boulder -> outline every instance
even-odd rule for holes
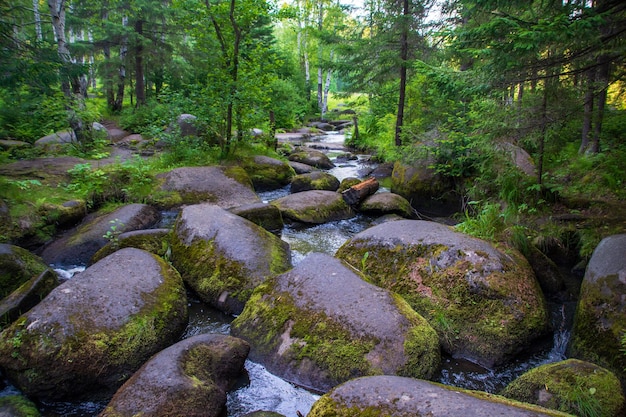
[[[524,251],[524,255],[529,262],[545,295],[548,296],[554,296],[565,290],[565,278],[556,264],[541,251],[532,244]]]
[[[44,148],[56,145],[72,143],[76,142],[76,136],[73,130],[67,130],[65,131],[59,131],[43,137],[35,141],[34,145],[38,147],[44,147]]]
[[[21,395],[7,395],[5,396],[0,396],[0,416],[5,417],[37,417],[41,415],[36,405],[26,397]]]
[[[14,322],[22,313],[27,311],[39,303],[44,298],[55,288],[59,285],[59,279],[56,273],[50,269],[47,269],[38,275],[34,276],[19,287],[6,297],[0,299],[0,329],[1,329]]]
[[[314,224],[320,224],[332,221],[347,219],[354,217],[355,213],[345,202],[340,194],[336,192],[320,190],[312,190],[292,194],[275,200],[269,203],[279,208],[283,217],[295,221]]]
[[[171,229],[159,228],[157,229],[152,229],[138,230],[122,233],[113,240],[108,243],[94,254],[90,261],[91,265],[118,250],[123,248],[130,247],[141,249],[160,256],[168,261],[171,253],[170,243]]]
[[[337,191],[340,184],[339,180],[334,176],[326,172],[320,171],[315,171],[310,173],[297,175],[292,178],[290,190],[292,194],[305,191],[316,190]]]
[[[433,215],[442,216],[448,216],[460,210],[460,199],[454,191],[454,185],[431,167],[432,161],[428,160],[420,160],[411,165],[407,165],[399,162],[395,163],[391,178],[392,182],[391,188],[391,192],[398,194],[407,199],[418,211]]]
[[[231,323],[231,333],[248,341],[252,347],[250,358],[262,364],[273,373],[293,383],[319,391],[325,391],[340,383],[359,376],[379,374],[401,375],[425,378],[431,377],[439,366],[440,356],[437,334],[425,320],[411,309],[401,297],[366,282],[354,271],[337,259],[325,254],[312,253],[291,270],[259,286],[241,314]]]
[[[359,211],[365,214],[376,215],[396,214],[409,219],[415,217],[413,209],[408,201],[402,196],[392,193],[377,193],[366,198],[358,207],[358,211]]]
[[[0,368],[11,381],[29,397],[45,400],[74,399],[87,392],[115,390],[152,355],[170,345],[179,337],[187,324],[187,302],[185,289],[179,274],[159,257],[139,249],[127,248],[116,252],[88,268],[79,275],[58,286],[41,302],[0,333]]]
[[[254,223],[211,204],[203,204],[184,207],[176,222],[172,239],[172,263],[179,270],[185,281],[204,301],[224,312],[235,314],[240,313],[255,287],[274,275],[282,273],[291,267],[291,256],[288,244]]]
[[[230,336],[217,334],[202,334],[184,340],[156,354],[137,371],[115,394],[99,417],[129,416],[140,415],[145,417],[170,416],[196,416],[215,417],[222,416],[226,406],[226,394],[236,380],[244,371],[244,365],[249,349],[248,343]]]
[[[497,249],[489,243],[454,231],[448,227],[434,222],[414,220],[400,220],[385,223],[369,228],[350,239],[337,252],[337,256],[369,276],[373,283],[402,295],[415,310],[426,318],[438,333],[444,350],[454,357],[464,358],[489,368],[511,358],[548,331],[548,314],[545,300],[531,268],[521,254],[511,249],[504,251]]]
[[[303,163],[291,161],[287,164],[293,169],[296,174],[305,174],[313,172],[319,169],[310,165]]]
[[[27,142],[15,140],[7,139],[4,139],[0,140],[0,149],[4,150],[5,151],[10,151],[14,149],[23,148],[27,148],[31,146],[31,144]]]
[[[342,192],[348,189],[353,186],[358,184],[362,182],[361,179],[354,177],[348,177],[346,178],[345,178],[341,181],[339,189],[336,191],[341,192]]]
[[[571,356],[593,362],[605,367],[616,373],[622,381],[626,381],[626,356],[623,352],[624,346],[622,342],[626,329],[626,234],[608,236],[600,242],[594,251],[588,264],[582,284],[572,332]]]
[[[41,258],[21,247],[8,244],[0,244],[0,299],[6,297],[25,283],[29,281],[34,277],[38,276],[49,268]]]
[[[206,202],[214,204],[226,209],[242,205],[260,202],[259,198],[254,191],[252,183],[246,172],[240,167],[209,166],[211,167],[185,167],[175,169],[158,177],[162,182],[161,191],[169,192],[169,196],[163,199],[162,204],[169,207],[184,204],[194,204]]]
[[[620,416],[624,405],[624,400],[619,379],[611,372],[594,364],[574,359],[569,359],[564,361],[542,365],[523,374],[510,383],[501,393],[505,397],[524,402],[539,405],[543,407],[566,412],[575,415]]]
[[[288,157],[289,161],[297,162],[306,164],[316,168],[323,169],[330,169],[335,166],[332,162],[327,155],[320,151],[308,148],[297,148],[299,149]]]
[[[383,417],[387,416],[400,417],[432,416],[437,417],[491,417],[495,416],[522,417],[568,416],[570,415],[527,404],[516,402],[499,396],[447,386],[421,380],[396,376],[370,376],[351,380],[335,388],[321,397],[313,406],[307,417],[365,416],[372,417]]]
[[[63,266],[76,265],[86,265],[94,254],[111,240],[116,240],[119,234],[123,232],[147,228],[156,223],[160,217],[160,213],[154,207],[143,204],[129,204],[121,207],[112,212],[105,214],[96,213],[88,217],[78,226],[70,230],[62,237],[54,241],[43,250],[42,257],[46,263]]]
[[[266,203],[255,203],[235,208],[228,210],[232,213],[251,221],[256,224],[273,233],[278,233],[283,229],[284,223],[280,211],[276,206]]]
[[[177,117],[176,123],[179,129],[180,129],[180,133],[182,137],[189,136],[198,136],[199,133],[196,125],[197,117],[193,115],[189,114],[182,114]]]
[[[505,154],[510,160],[513,166],[514,166],[527,176],[536,176],[536,166],[531,156],[522,148],[510,142],[501,142],[496,145],[496,148]]]
[[[290,183],[295,173],[292,167],[286,162],[266,156],[256,156],[253,158],[242,161],[242,166],[250,178],[254,187],[257,192],[265,191],[269,191],[284,187]]]

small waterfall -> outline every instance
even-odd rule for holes
[[[555,328],[553,339],[553,346],[545,359],[545,363],[551,363],[561,361],[566,359],[566,352],[570,340],[571,330],[570,331],[573,318],[573,312],[568,311],[568,304],[562,304],[553,314],[553,324]]]

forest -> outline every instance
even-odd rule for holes
[[[453,183],[468,230],[495,241],[526,219],[555,212],[594,213],[599,219],[623,211],[626,146],[625,84],[626,4],[616,0],[510,1],[450,0],[366,0],[359,4],[338,0],[294,0],[286,3],[261,0],[194,0],[4,1],[0,5],[0,139],[31,143],[50,133],[71,129],[77,140],[70,153],[97,159],[108,155],[106,145],[91,126],[105,120],[152,140],[170,142],[172,152],[155,162],[123,167],[135,174],[133,199],[141,201],[141,181],[167,167],[202,164],[228,159],[252,147],[273,153],[273,133],[290,131],[311,121],[337,118],[341,109],[354,110],[356,125],[347,135],[350,146],[373,152],[380,162],[428,160],[429,167]],[[608,225],[595,223],[580,233],[581,256],[588,257],[602,236],[623,230],[623,219],[611,219]],[[22,200],[25,188],[34,201],[17,203],[11,208],[43,204],[35,183],[4,178],[3,199]],[[179,114],[194,114],[203,135],[193,140],[181,140],[169,127]],[[500,151],[510,145],[531,155],[534,175],[522,175]],[[77,168],[74,182],[64,191],[82,192],[102,186],[102,177]],[[0,162],[51,155],[35,148],[3,148]],[[255,128],[266,132],[264,141],[249,133]],[[4,233],[3,241],[11,241],[10,233]]]

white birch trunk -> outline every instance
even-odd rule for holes
[[[37,0],[32,0],[34,16],[35,24],[36,37],[38,41],[42,41],[43,39],[42,29],[41,22],[41,17],[39,7],[39,1]]]

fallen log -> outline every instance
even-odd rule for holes
[[[342,192],[342,196],[344,200],[347,204],[351,206],[355,206],[361,203],[367,196],[372,195],[378,190],[379,184],[376,178],[372,177],[359,183],[353,186]]]

